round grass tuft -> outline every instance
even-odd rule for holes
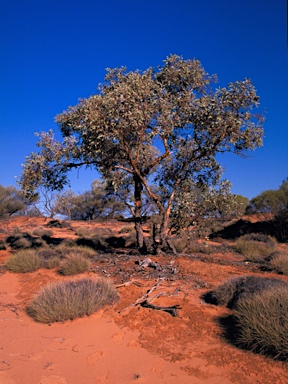
[[[84,279],[62,282],[47,286],[43,288],[26,309],[28,315],[32,317],[35,321],[43,323],[50,323],[68,320],[72,320],[76,318],[90,315],[105,305],[111,304],[117,300],[117,291],[110,281],[106,279],[93,280],[85,277]]]
[[[82,254],[76,253],[70,253],[64,260],[62,264],[59,269],[59,273],[66,276],[73,275],[81,273],[88,271],[90,266],[90,262],[85,258],[80,255]]]
[[[236,335],[237,344],[250,350],[270,356],[283,361],[288,361],[288,287],[278,286],[274,286],[254,294],[239,301],[234,314],[236,321]]]
[[[31,272],[35,271],[40,268],[41,261],[39,257],[34,250],[29,249],[27,250],[21,250],[14,254],[6,261],[5,265],[7,269],[11,272],[18,273],[24,273]]]

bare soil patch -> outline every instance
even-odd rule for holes
[[[150,383],[180,384],[271,383],[284,384],[288,382],[288,365],[235,347],[224,337],[220,319],[226,318],[232,313],[229,309],[205,303],[201,298],[204,293],[232,277],[248,275],[275,277],[288,281],[287,277],[260,270],[255,264],[245,262],[244,258],[229,252],[206,254],[148,256],[157,267],[144,267],[140,265],[144,257],[128,250],[116,249],[110,253],[99,252],[93,259],[90,271],[74,278],[103,276],[112,279],[118,287],[120,300],[114,306],[108,306],[89,317],[48,325],[36,323],[25,313],[25,307],[40,289],[49,283],[72,278],[59,275],[56,270],[41,269],[32,273],[16,274],[5,271],[3,265],[11,253],[10,249],[0,252],[0,326],[1,337],[0,360],[0,384],[107,384]],[[76,239],[74,228],[109,226],[113,235],[118,237],[123,223],[94,223],[72,222],[73,230],[66,228],[53,228],[53,238]],[[17,218],[1,224],[1,239],[12,232],[15,227],[30,231],[37,226],[44,226],[48,222],[43,219]],[[152,303],[158,306],[180,306],[177,317],[165,312],[133,304],[159,281],[161,282],[150,296],[159,295]]]

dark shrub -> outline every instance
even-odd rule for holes
[[[244,276],[231,279],[227,281],[214,290],[208,292],[204,294],[202,298],[207,302],[216,305],[221,305],[226,306],[231,309],[238,307],[238,302],[245,298],[249,297],[253,294],[264,290],[270,288],[275,288],[279,287],[288,288],[288,284],[281,280],[270,278],[264,278],[253,276]]]
[[[93,280],[86,278],[81,280],[62,282],[47,286],[43,289],[39,293],[27,308],[27,312],[35,321],[43,323],[49,323],[63,321],[68,319],[72,320],[78,317],[88,316],[95,312],[104,305],[111,304],[117,300],[117,294],[116,290],[110,281],[105,279]]]
[[[112,237],[107,238],[106,241],[108,245],[114,248],[124,248],[125,246],[125,239],[122,237],[110,236]]]

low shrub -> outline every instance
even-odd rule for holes
[[[95,251],[90,248],[86,247],[78,246],[76,245],[72,247],[64,246],[62,244],[58,246],[42,249],[38,251],[38,255],[41,260],[41,267],[51,269],[56,267],[60,264],[61,260],[66,259],[63,264],[65,265],[67,258],[69,258],[69,255],[74,255],[74,256],[78,255],[79,257],[86,258],[92,257],[95,255]]]
[[[56,256],[61,256],[59,257],[63,258],[67,256],[72,253],[76,253],[85,258],[91,258],[95,256],[97,254],[94,249],[91,248],[87,246],[77,245],[76,242],[75,243],[71,243],[71,245],[70,246],[62,243],[58,246],[53,248],[53,251]]]
[[[66,276],[71,275],[79,274],[85,272],[89,270],[90,264],[88,260],[83,257],[78,253],[75,253],[71,252],[65,259],[59,269],[59,273]]]
[[[123,226],[119,232],[119,234],[129,234],[134,233],[135,229],[134,230],[134,226],[133,224],[131,225]]]
[[[90,228],[84,227],[80,227],[75,230],[75,234],[80,237],[86,237],[88,238],[93,236],[93,232]]]
[[[280,360],[288,361],[288,287],[278,286],[272,286],[260,292],[255,293],[248,297],[242,299],[238,304],[234,314],[236,322],[236,339],[237,345],[246,348],[255,352],[264,354]]]
[[[47,227],[52,228],[60,228],[64,229],[64,228],[68,229],[72,229],[70,222],[57,220],[58,219],[51,219],[46,225]]]
[[[51,230],[40,227],[39,228],[35,228],[32,233],[35,236],[44,237],[42,236],[49,237],[53,236],[53,231]]]
[[[76,244],[79,246],[89,247],[95,250],[101,250],[105,251],[108,247],[108,244],[106,243],[106,239],[100,236],[96,235],[91,238],[80,238],[76,240]]]
[[[232,247],[235,251],[245,256],[246,261],[258,261],[263,260],[270,254],[275,251],[276,245],[276,240],[275,243],[269,235],[270,241],[265,241],[267,242],[257,240],[253,239],[252,234],[248,235],[245,235],[237,239]],[[263,235],[267,238],[269,236]]]
[[[109,280],[105,279],[94,280],[86,278],[81,280],[60,282],[53,285],[49,285],[43,288],[26,309],[28,315],[32,317],[35,321],[43,323],[50,323],[68,320],[72,320],[78,317],[88,316],[107,304],[111,304],[117,300],[117,292],[115,288]]]
[[[6,247],[4,241],[0,240],[0,250],[6,250]]]
[[[6,238],[6,242],[12,249],[16,250],[21,249],[34,248],[41,247],[46,245],[46,242],[42,239],[33,237],[30,233],[26,232],[20,232],[18,233],[10,236]]]
[[[254,276],[243,276],[230,279],[216,288],[216,289],[206,293],[201,297],[207,302],[216,305],[221,305],[226,306],[231,309],[236,308],[241,300],[251,296],[251,295],[255,293],[260,292],[269,288],[273,289],[279,287],[288,288],[288,284],[282,280],[270,278],[265,278]]]
[[[241,236],[241,239],[248,241],[253,240],[251,241],[256,241],[264,243],[271,245],[275,245],[277,244],[277,240],[273,237],[270,235],[269,235],[262,233],[251,233]]]
[[[91,238],[95,237],[96,236],[108,236],[112,234],[112,230],[109,228],[102,227],[94,228],[80,227],[75,230],[75,234],[80,237]]]
[[[61,258],[55,256],[47,259],[41,259],[41,268],[50,269],[52,269],[58,267],[61,261]]]
[[[39,257],[34,250],[21,250],[11,256],[6,262],[5,265],[7,269],[8,270],[15,273],[22,273],[31,272],[35,271],[40,268],[41,262]]]
[[[288,251],[281,250],[274,253],[269,256],[267,265],[268,269],[280,274],[288,275]]]

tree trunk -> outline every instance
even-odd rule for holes
[[[137,175],[134,175],[134,187],[135,185],[134,194],[135,204],[134,215],[134,219],[136,235],[137,249],[143,254],[147,252],[147,248],[145,242],[143,232],[142,221],[142,217],[141,213],[142,209],[142,190],[143,188],[142,183],[140,179]]]
[[[170,210],[167,210],[163,215],[161,226],[160,224],[154,224],[153,229],[153,246],[155,254],[159,254],[161,251],[161,249],[165,250],[165,248],[172,252],[173,254],[177,254],[176,249],[168,238],[169,226],[169,220]]]

